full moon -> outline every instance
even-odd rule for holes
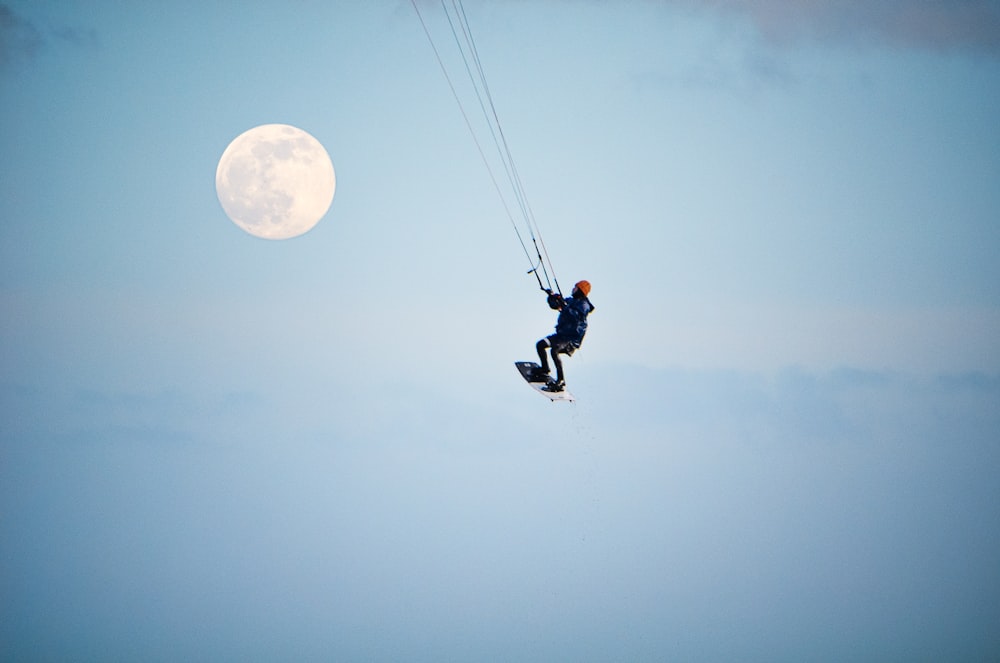
[[[333,165],[324,147],[310,134],[293,126],[282,124],[267,124],[250,129],[234,139],[222,154],[216,171],[216,191],[223,210],[234,223],[248,233],[258,237],[275,240],[296,237],[311,230],[328,211],[334,196],[336,181]]]

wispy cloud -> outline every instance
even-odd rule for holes
[[[845,44],[878,43],[889,46],[931,50],[968,52],[1000,56],[1000,3],[995,0],[933,0],[918,2],[905,0],[663,0],[667,4],[689,8],[709,8],[726,13],[744,15],[767,41],[781,45],[791,45],[811,41]]]
[[[31,61],[49,44],[55,42],[67,44],[76,48],[93,49],[98,46],[97,32],[92,28],[77,28],[64,26],[49,28],[40,27],[32,21],[16,13],[5,4],[0,3],[0,70],[20,61]]]
[[[52,33],[55,38],[61,41],[80,48],[91,49],[95,49],[99,44],[98,36],[96,30],[92,28],[80,28],[63,27],[52,30]]]
[[[41,33],[33,24],[17,15],[4,4],[0,4],[0,67],[6,67],[11,63],[21,59],[31,59],[36,55],[43,42]]]

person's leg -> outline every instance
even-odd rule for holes
[[[549,365],[546,353],[546,350],[549,346],[549,342],[547,338],[543,338],[537,342],[536,347],[543,373],[549,373]]]
[[[554,344],[551,348],[551,356],[556,369],[556,381],[561,384],[565,384],[563,365],[559,355],[561,348]]]

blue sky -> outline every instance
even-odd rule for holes
[[[1000,6],[995,2],[930,3],[830,1],[467,2],[466,8],[508,141],[561,284],[590,279],[595,311],[584,348],[566,364],[575,405],[551,405],[523,384],[513,367],[554,324],[410,2],[93,3],[11,0],[0,6],[0,409],[0,596],[0,651],[11,660],[986,660],[1000,655],[1000,136]],[[248,236],[225,217],[214,191],[215,164],[233,137],[265,122],[297,125],[324,143],[337,171],[337,194],[325,219],[305,236],[277,243]],[[442,49],[449,38],[439,3],[421,1],[420,9]]]

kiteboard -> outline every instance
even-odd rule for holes
[[[536,378],[542,367],[536,362],[523,361],[514,363],[523,378],[528,382],[530,386],[553,402],[559,401],[574,402],[575,398],[565,387],[560,391],[554,391],[555,380],[550,377],[545,381],[540,381]]]

